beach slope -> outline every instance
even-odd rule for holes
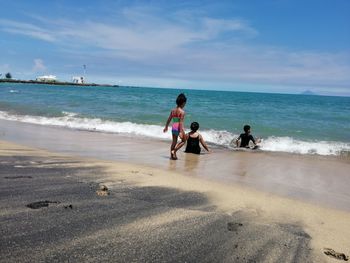
[[[189,177],[174,172],[127,163],[100,161],[57,154],[0,141],[0,245],[1,262],[202,262],[335,262],[333,258],[325,255],[325,248],[330,248],[337,252],[349,255],[350,233],[350,217],[349,213],[324,208],[232,185],[227,185]]]

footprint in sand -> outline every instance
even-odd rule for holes
[[[228,231],[235,231],[235,233],[238,229],[238,228],[243,226],[243,224],[241,223],[229,222],[228,224],[227,222],[227,227]]]
[[[61,202],[55,201],[50,201],[46,200],[44,201],[40,201],[31,203],[26,205],[28,207],[32,209],[38,209],[44,207],[48,207],[50,203],[55,203],[57,204]]]
[[[7,176],[3,178],[7,179],[30,179],[33,177],[31,176]]]
[[[349,256],[348,256],[343,253],[341,253],[337,252],[330,248],[324,248],[324,254],[328,255],[327,256],[341,260],[347,261],[349,260]]]

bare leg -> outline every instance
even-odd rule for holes
[[[174,151],[175,156],[176,156],[176,152],[182,147],[183,147],[186,142],[186,136],[184,136],[180,135],[181,142],[180,142],[175,146]]]
[[[175,150],[178,138],[178,136],[173,134],[172,137],[172,142],[170,152],[170,158],[174,160],[176,160],[177,159]]]

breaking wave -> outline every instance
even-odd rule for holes
[[[163,127],[159,125],[139,124],[131,122],[119,122],[97,118],[83,118],[78,116],[78,114],[70,112],[62,112],[63,116],[59,117],[51,117],[11,114],[4,111],[0,111],[0,119],[36,124],[43,125],[64,127],[73,129],[113,133],[125,134],[149,137],[161,139],[169,139],[170,135],[170,131],[168,133],[163,133]],[[327,141],[305,141],[299,140],[289,137],[276,137],[273,136],[263,139],[260,145],[260,149],[264,151],[283,152],[302,154],[335,155],[340,155],[346,153],[350,153],[350,143]],[[202,130],[201,133],[207,142],[213,144],[229,148],[232,148],[232,140],[239,135],[227,131],[209,130]]]

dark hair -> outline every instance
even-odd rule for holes
[[[199,125],[198,122],[192,122],[190,126],[191,130],[191,131],[195,132],[199,129]]]
[[[248,125],[245,125],[244,128],[243,128],[246,133],[252,128]]]
[[[186,104],[187,99],[184,93],[180,93],[182,94],[179,94],[176,100],[176,101],[177,106],[180,106],[184,104],[185,102]]]

